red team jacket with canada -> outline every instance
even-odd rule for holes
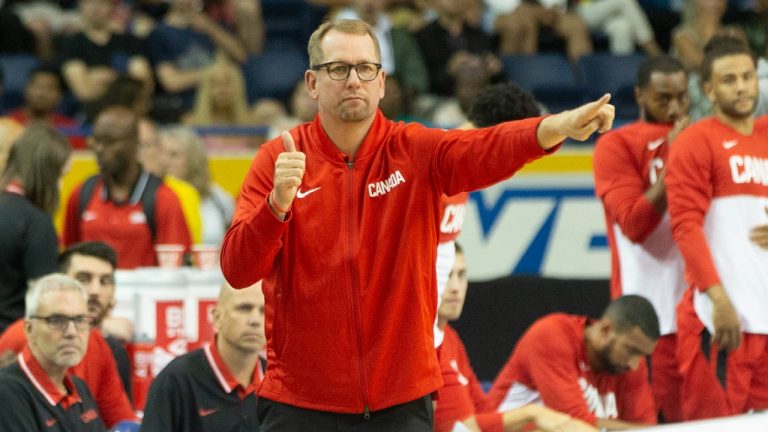
[[[298,194],[284,223],[274,216],[265,201],[273,186],[274,162],[284,146],[279,138],[262,145],[245,180],[234,221],[222,245],[222,271],[234,287],[244,287],[264,278],[268,366],[259,394],[269,399],[305,408],[344,413],[375,411],[425,396],[441,386],[440,371],[432,341],[436,299],[436,250],[440,220],[440,196],[479,189],[509,177],[526,163],[545,154],[536,141],[536,133],[541,117],[474,131],[447,131],[389,121],[379,112],[352,162],[329,140],[318,118],[291,130],[298,150],[306,154],[306,170]]]

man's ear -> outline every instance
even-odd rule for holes
[[[317,87],[317,76],[316,71],[309,69],[305,73],[304,78],[308,93],[311,99],[317,100],[318,96]]]
[[[710,103],[714,103],[715,101],[714,86],[712,85],[711,78],[709,78],[711,79],[702,83],[702,88],[706,96]]]
[[[220,328],[221,312],[219,305],[218,304],[211,310],[213,321],[212,319],[212,324],[214,329],[217,333]]]

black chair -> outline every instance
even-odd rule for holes
[[[583,101],[583,90],[577,80],[570,62],[561,54],[535,54],[533,55],[509,55],[502,57],[506,77],[534,94],[538,101],[542,103],[552,112],[557,112],[577,106]]]
[[[578,65],[579,73],[583,83],[587,97],[593,99],[597,98],[606,93],[612,93],[612,102],[617,108],[616,114],[617,118],[633,119],[637,117],[638,113],[633,91],[639,66],[645,58],[642,54],[621,55],[601,54],[593,54],[579,58]]]
[[[286,102],[289,98],[292,91],[297,81],[302,79],[305,71],[308,67],[308,61],[306,55],[300,50],[283,50],[281,51],[267,51],[260,55],[250,56],[243,68],[247,90],[248,99],[251,104],[258,99],[267,97],[277,99]]]
[[[34,69],[40,64],[38,59],[34,56],[29,54],[8,54],[4,55],[0,55],[0,67],[2,71],[4,79],[0,101],[0,111],[11,110],[17,108],[23,104],[24,93],[24,89],[30,73]]]

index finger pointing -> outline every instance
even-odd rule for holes
[[[286,152],[296,152],[296,148],[295,143],[291,134],[287,131],[283,131],[281,134],[285,149]]]
[[[597,114],[601,108],[609,102],[611,98],[611,93],[606,93],[599,99],[595,101],[588,103],[584,106],[586,111],[587,115],[590,116]]]

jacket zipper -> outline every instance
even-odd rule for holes
[[[370,419],[369,397],[367,393],[363,343],[359,293],[359,287],[357,281],[357,272],[354,264],[350,262],[350,272],[352,288],[352,297],[354,312],[354,318],[357,335],[357,339],[360,377],[362,394],[364,407],[364,412],[363,417],[365,421]],[[349,205],[350,211],[349,215],[350,219],[349,227],[350,229],[348,239],[350,252],[354,249],[356,229],[354,219],[356,215],[354,204],[355,204],[354,175],[354,162],[345,156],[345,162],[348,168],[349,188]]]

